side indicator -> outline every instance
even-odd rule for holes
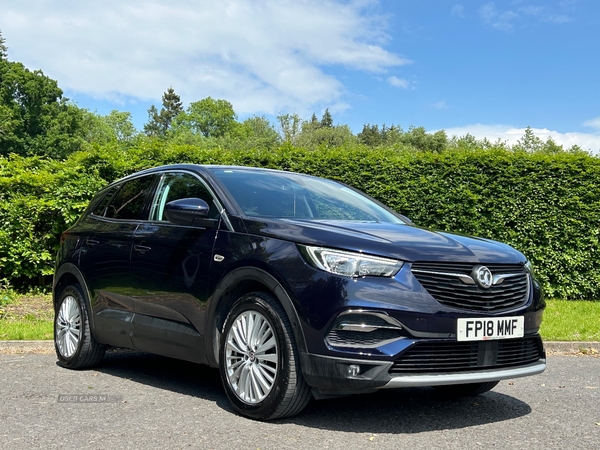
[[[221,262],[225,259],[224,256],[217,254],[215,254],[214,257],[214,261],[217,262]]]

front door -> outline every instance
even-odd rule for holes
[[[220,222],[219,208],[204,183],[195,175],[185,172],[173,172],[162,175],[150,212],[150,220],[140,224],[134,233],[131,270],[132,294],[136,316],[134,325],[133,342],[138,349],[162,353],[161,347],[172,344],[184,353],[188,351],[183,347],[195,347],[199,351],[200,341],[196,338],[205,334],[205,310],[207,301],[209,276],[213,253],[213,249]],[[185,198],[201,198],[210,205],[209,219],[197,226],[183,226],[169,223],[164,215],[164,208],[168,202]],[[189,356],[178,352],[178,356],[187,359],[196,359]],[[174,349],[170,347],[169,352],[173,353]]]

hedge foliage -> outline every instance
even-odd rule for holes
[[[600,159],[581,153],[543,154],[497,150],[458,149],[439,153],[419,152],[407,149],[374,149],[358,146],[310,151],[284,144],[274,151],[248,150],[233,151],[167,143],[156,140],[143,142],[136,147],[116,150],[107,146],[73,154],[64,162],[29,157],[0,158],[0,279],[5,278],[12,282],[35,279],[52,273],[54,256],[61,232],[73,223],[96,191],[110,181],[144,168],[179,162],[257,166],[301,172],[339,180],[359,188],[410,218],[419,226],[500,240],[520,250],[532,261],[548,298],[600,299],[600,262],[598,255],[600,212]]]

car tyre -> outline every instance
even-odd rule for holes
[[[310,389],[302,376],[297,348],[291,325],[283,307],[272,295],[260,291],[242,296],[234,303],[225,322],[224,331],[221,337],[220,356],[220,371],[225,391],[232,405],[241,415],[258,420],[272,420],[292,416],[302,411],[312,397]]]
[[[54,322],[54,342],[59,364],[64,367],[72,369],[81,369],[95,366],[100,363],[106,350],[106,346],[98,343],[92,335],[89,320],[89,315],[83,292],[79,285],[70,285],[63,290],[56,307]]]
[[[443,397],[450,398],[470,397],[482,394],[489,391],[498,385],[499,381],[493,381],[491,382],[486,382],[466,384],[435,386],[434,388],[439,395]]]

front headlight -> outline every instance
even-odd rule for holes
[[[533,277],[534,277],[534,273],[533,266],[529,260],[527,260],[524,266],[527,272]]]
[[[373,276],[390,277],[394,276],[399,271],[403,264],[403,261],[366,255],[358,253],[342,251],[319,247],[306,246],[304,252],[315,266],[330,273],[351,277]]]

